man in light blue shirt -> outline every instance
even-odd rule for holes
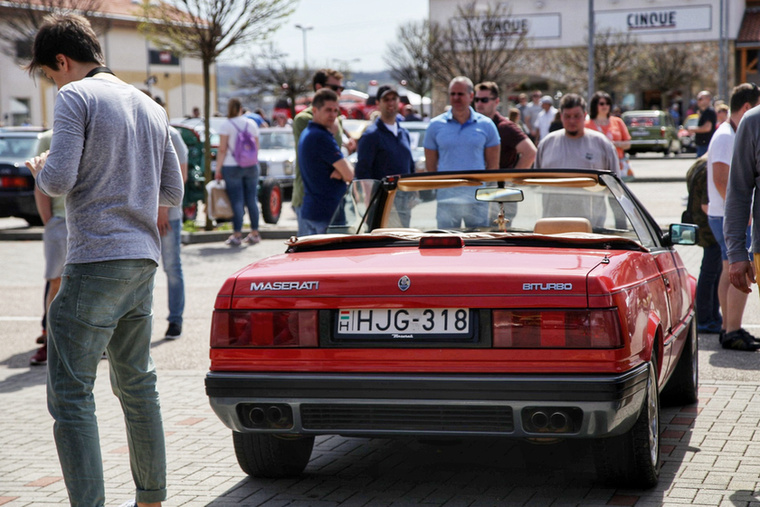
[[[447,171],[491,170],[499,168],[500,140],[497,128],[491,119],[475,111],[471,106],[474,96],[474,85],[468,77],[460,76],[453,78],[449,85],[450,110],[432,119],[428,127],[424,142],[427,172]],[[488,209],[486,205],[474,206],[474,189],[442,189],[437,192],[438,205],[437,212],[438,228],[459,228],[463,220],[467,227],[488,226]]]

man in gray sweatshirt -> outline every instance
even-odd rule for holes
[[[112,390],[120,399],[124,413],[138,506],[158,506],[166,497],[166,455],[155,370],[150,354],[152,323],[152,291],[160,250],[160,238],[157,224],[158,206],[177,206],[182,202],[183,186],[178,159],[170,140],[167,117],[163,109],[145,94],[115,77],[103,64],[102,50],[87,20],[74,14],[48,15],[35,37],[29,73],[40,71],[53,80],[59,88],[54,110],[54,131],[50,151],[27,162],[40,190],[50,196],[65,195],[68,230],[68,251],[60,289],[48,313],[48,408],[54,420],[54,436],[71,505],[98,506],[105,505],[105,489],[93,390],[97,368],[104,351],[108,354]]]
[[[760,106],[756,106],[748,111],[741,120],[736,131],[733,154],[727,185],[723,231],[726,243],[729,266],[729,276],[731,284],[741,291],[747,293],[751,292],[750,285],[756,282],[755,272],[760,266],[760,183],[759,175],[760,163]],[[752,251],[754,255],[753,261],[748,260],[746,246],[747,226],[751,214],[752,222]]]

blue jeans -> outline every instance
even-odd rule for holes
[[[313,220],[306,219],[302,217],[299,223],[299,236],[304,235],[325,234],[327,229],[330,224],[329,220],[325,221]],[[303,225],[303,234],[301,231],[301,222]]]
[[[469,203],[443,202],[439,201],[437,204],[437,210],[436,214],[437,222],[437,227],[441,229],[457,229],[461,227],[463,220],[466,227],[469,228],[489,226],[488,214],[489,210],[487,204],[481,203]]]
[[[124,413],[132,474],[136,487],[136,500],[140,502],[159,502],[166,499],[166,460],[164,436],[154,365],[150,355],[152,323],[152,297],[156,268],[155,261],[143,259],[65,265],[60,291],[50,306],[48,317],[48,409],[54,420],[54,437],[71,505],[84,507],[103,506],[105,502],[104,478],[93,388],[102,354],[107,350],[112,390],[119,399]]]
[[[720,247],[717,243],[703,248],[703,256],[696,291],[696,304],[698,323],[699,326],[720,326],[722,320],[718,296],[718,286],[722,268],[721,251]]]
[[[243,218],[245,211],[244,207],[248,209],[252,231],[257,231],[259,223],[258,194],[259,165],[244,168],[239,166],[222,166],[222,173],[228,195],[234,212],[233,220],[233,228],[235,232],[242,232]]]
[[[702,156],[706,153],[707,153],[709,145],[699,145],[697,146],[696,147],[696,154],[697,158],[701,157]]]
[[[168,288],[168,300],[169,314],[167,319],[169,322],[182,326],[185,301],[185,297],[184,284],[180,254],[182,221],[179,219],[169,221],[170,229],[166,235],[161,237],[161,252],[163,269],[167,276]]]

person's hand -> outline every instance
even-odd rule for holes
[[[330,175],[330,178],[333,179],[339,180],[343,180],[343,178],[340,172],[336,169],[334,169]]]
[[[164,236],[170,232],[171,228],[168,217],[169,208],[163,206],[158,208],[158,216],[157,225],[159,232],[160,236]]]
[[[31,172],[33,177],[36,178],[38,173],[41,171],[44,166],[49,153],[49,151],[46,151],[31,159],[25,161],[25,165]]]
[[[740,261],[729,264],[729,278],[732,285],[743,293],[750,293],[751,291],[750,285],[756,283],[755,270],[751,261]]]
[[[355,152],[357,148],[357,142],[353,137],[349,136],[348,135],[348,140],[346,144],[346,146],[349,152],[349,154],[351,154]]]
[[[223,180],[221,171],[215,171],[215,176],[214,176],[216,181],[219,181]]]

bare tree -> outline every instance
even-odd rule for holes
[[[10,6],[6,1],[2,11],[3,22],[0,26],[0,49],[3,53],[13,57],[19,64],[31,58],[31,49],[34,38],[39,29],[45,16],[54,13],[60,13],[73,12],[87,17],[96,32],[101,34],[105,29],[107,22],[104,17],[94,16],[100,9],[103,0],[24,0],[12,2]]]
[[[634,71],[640,52],[634,38],[628,33],[610,30],[595,33],[594,44],[594,89],[613,93],[618,90],[633,77]],[[584,46],[571,48],[565,53],[555,58],[552,67],[562,69],[567,81],[567,85],[573,90],[588,90],[588,51],[586,43]]]
[[[690,89],[699,83],[702,76],[703,63],[698,60],[698,55],[692,50],[682,45],[667,45],[663,44],[651,51],[643,51],[635,70],[635,76],[642,89],[656,90],[660,92],[662,100],[671,92],[681,89]],[[668,105],[663,102],[660,108],[667,109]]]
[[[278,51],[273,44],[269,44],[264,47],[263,52],[254,58],[250,66],[242,69],[241,76],[236,80],[236,84],[242,87],[250,89],[255,93],[269,92],[277,96],[284,96],[288,101],[292,118],[296,115],[295,107],[297,98],[308,93],[312,90],[312,71],[297,65],[289,65],[286,61],[287,54]]]
[[[410,21],[398,27],[397,32],[396,42],[389,44],[382,60],[391,68],[391,77],[398,82],[406,81],[406,88],[423,97],[429,95],[433,86],[433,78],[431,68],[432,61],[431,48],[432,50],[431,38],[430,21]]]
[[[500,3],[495,6],[489,5],[484,9],[478,8],[476,2],[457,6],[457,14],[444,26],[430,24],[430,40],[431,70],[435,81],[445,83],[457,75],[467,76],[475,82],[492,81],[503,85],[515,74],[513,70],[521,52],[526,46],[527,27],[510,19],[510,10]]]
[[[143,22],[141,28],[148,38],[158,45],[168,48],[179,54],[198,58],[202,61],[203,73],[205,130],[209,133],[210,101],[210,68],[224,52],[236,46],[266,40],[292,12],[297,0],[169,0],[161,2],[143,0]],[[206,155],[204,173],[207,182],[212,180],[210,157]],[[210,136],[206,136],[204,143],[205,154],[210,154]],[[206,228],[211,229],[213,224],[207,219]]]

